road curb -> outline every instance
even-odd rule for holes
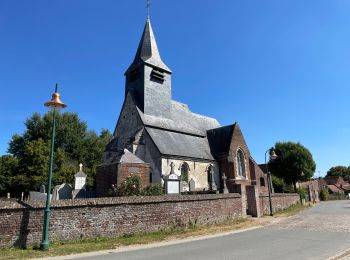
[[[344,251],[338,254],[327,259],[328,260],[341,260],[345,257],[350,255],[350,248],[348,249],[347,249]]]
[[[208,239],[225,236],[229,235],[236,234],[264,227],[263,225],[259,225],[253,227],[232,231],[221,233],[211,235],[207,235],[191,237],[184,239],[178,239],[161,242],[154,243],[142,245],[138,245],[124,246],[119,248],[106,250],[97,251],[85,253],[76,254],[60,256],[56,256],[41,258],[35,258],[30,260],[40,259],[41,260],[60,260],[73,259],[83,257],[90,257],[94,256],[107,255],[112,253],[116,253],[133,251],[137,250],[153,248],[158,247],[167,246],[185,243],[194,241],[198,241]]]

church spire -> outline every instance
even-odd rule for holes
[[[171,73],[171,70],[165,65],[161,59],[158,49],[157,45],[151,25],[149,17],[147,17],[146,23],[144,29],[138,48],[133,62],[132,63],[129,67],[127,71],[128,72],[142,64],[148,64],[155,67],[162,69],[170,73]]]

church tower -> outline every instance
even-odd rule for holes
[[[170,117],[171,107],[171,71],[162,61],[159,53],[149,18],[147,18],[143,33],[134,59],[132,63],[125,73],[126,80],[125,87],[125,97],[130,91],[133,96],[136,104],[138,107],[144,114],[154,116],[166,118]]]

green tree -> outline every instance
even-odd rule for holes
[[[5,196],[8,191],[9,191],[11,186],[13,185],[15,174],[18,170],[18,159],[15,157],[11,155],[4,155],[0,157],[0,196]]]
[[[299,143],[289,142],[277,142],[275,145],[275,151],[278,156],[274,161],[269,161],[269,168],[272,174],[283,179],[287,184],[293,184],[294,189],[296,192],[296,182],[310,179],[313,175],[316,169],[316,165],[309,150]]]
[[[39,138],[40,139],[30,141],[26,144],[22,156],[19,160],[18,177],[20,176],[20,180],[22,180],[22,186],[27,192],[29,189],[38,190],[41,184],[45,184],[45,180],[47,180],[49,153],[50,150],[49,143],[44,141],[43,139]]]
[[[326,176],[339,176],[343,178],[345,180],[349,180],[350,178],[350,165],[349,167],[343,166],[334,166],[336,167],[331,167],[327,172]]]
[[[102,129],[101,134],[97,135],[94,131],[89,131],[86,122],[80,120],[77,114],[68,112],[57,115],[56,120],[55,152],[53,170],[53,186],[65,182],[72,183],[74,179],[74,174],[77,172],[79,163],[83,163],[84,167],[84,172],[88,175],[87,180],[87,188],[93,189],[95,180],[96,170],[96,166],[102,162],[102,155],[106,145],[112,140],[112,136],[108,130]],[[9,144],[8,151],[17,162],[17,166],[12,168],[7,166],[6,170],[0,170],[0,181],[5,179],[12,180],[0,185],[0,192],[7,190],[12,192],[17,192],[18,197],[22,191],[37,190],[41,184],[46,184],[47,178],[49,154],[49,146],[51,137],[52,117],[52,112],[49,112],[42,116],[38,113],[35,113],[25,121],[25,130],[23,134],[14,134]],[[0,166],[1,169],[6,166]],[[12,176],[10,179],[6,176]]]

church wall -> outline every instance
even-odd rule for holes
[[[172,161],[175,165],[174,171],[179,177],[181,174],[181,167],[183,163],[187,163],[189,167],[189,176],[188,180],[195,179],[195,189],[199,191],[204,189],[207,190],[209,189],[208,176],[208,168],[212,163],[214,167],[214,176],[216,184],[219,189],[220,183],[219,168],[216,162],[201,162],[188,160],[184,160],[168,158],[162,158],[162,175],[169,175],[171,170],[170,165]]]
[[[138,157],[140,158],[146,162],[150,164],[150,172],[152,176],[151,181],[153,183],[161,183],[162,179],[161,178],[161,155],[158,149],[155,145],[153,141],[150,137],[146,131],[145,130],[144,140],[145,144],[143,148],[145,150],[144,153],[144,157]],[[138,154],[138,150],[136,150],[136,157],[142,154]]]
[[[117,141],[117,145],[118,149],[119,150],[123,149],[124,144],[129,138],[133,137],[136,133],[136,132],[140,131],[143,126],[142,122],[139,116],[138,112],[134,103],[133,102],[130,94],[128,94],[122,109],[119,120],[117,124],[116,129],[114,133],[114,137],[118,139],[116,140],[112,140],[113,143],[113,141]]]

